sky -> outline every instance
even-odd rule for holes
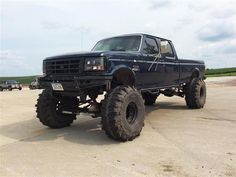
[[[175,46],[179,58],[204,60],[208,69],[209,68],[236,67],[236,0],[200,0],[196,1],[190,0],[0,0],[0,76],[13,76],[36,75],[42,74],[42,60],[46,57],[70,52],[89,51],[97,41],[104,38],[122,34],[139,33],[146,33],[165,38],[171,39]]]

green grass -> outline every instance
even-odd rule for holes
[[[34,79],[38,76],[22,76],[20,77],[0,77],[0,82],[6,80],[15,80],[23,84],[29,84],[34,80],[36,80]]]
[[[206,72],[206,76],[209,77],[213,77],[228,76],[236,76],[236,67],[232,68],[227,68],[211,69],[207,69]]]
[[[215,77],[228,76],[236,76],[236,72],[232,72],[234,73],[227,73],[217,74],[205,75],[208,77]]]

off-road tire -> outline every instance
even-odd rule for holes
[[[12,91],[12,87],[8,87],[8,90],[11,91]]]
[[[159,95],[156,95],[148,93],[142,93],[142,96],[144,100],[144,104],[147,105],[153,105],[156,101],[156,100]]]
[[[19,87],[19,90],[22,90],[22,87]]]
[[[0,91],[3,91],[3,89],[4,88],[0,87]]]
[[[60,106],[60,104],[73,104],[73,106],[77,106],[77,102],[78,102],[76,97],[60,98],[60,99],[55,97],[51,94],[49,90],[43,90],[43,91],[40,95],[39,93],[39,98],[37,99],[36,110],[37,116],[42,124],[47,126],[51,128],[61,128],[65,127],[70,126],[71,123],[76,119],[76,115],[74,114],[65,114],[61,113]]]
[[[192,109],[199,109],[204,107],[206,100],[206,86],[204,81],[200,79],[196,78],[194,78],[190,83],[190,84],[185,87],[185,100],[188,107]]]
[[[102,118],[102,128],[110,138],[120,141],[130,141],[139,136],[141,131],[144,124],[145,112],[145,108],[141,94],[134,88],[127,86],[117,86],[117,87],[108,92],[105,96],[105,98],[102,102],[101,112]]]

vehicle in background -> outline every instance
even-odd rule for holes
[[[3,91],[5,89],[11,91],[14,89],[22,90],[22,84],[14,80],[5,80],[7,81],[2,81],[0,84],[0,91]]]
[[[37,79],[35,80],[34,81],[30,83],[29,88],[29,89],[33,90],[34,89],[40,89],[40,86]]]

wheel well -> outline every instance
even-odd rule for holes
[[[131,85],[131,86],[135,84],[135,75],[132,70],[131,70],[127,68],[122,68],[118,70],[113,74],[113,78],[112,82],[115,84],[120,85]]]
[[[199,78],[200,74],[200,73],[199,69],[196,68],[193,72],[191,76],[191,80],[194,78]]]

